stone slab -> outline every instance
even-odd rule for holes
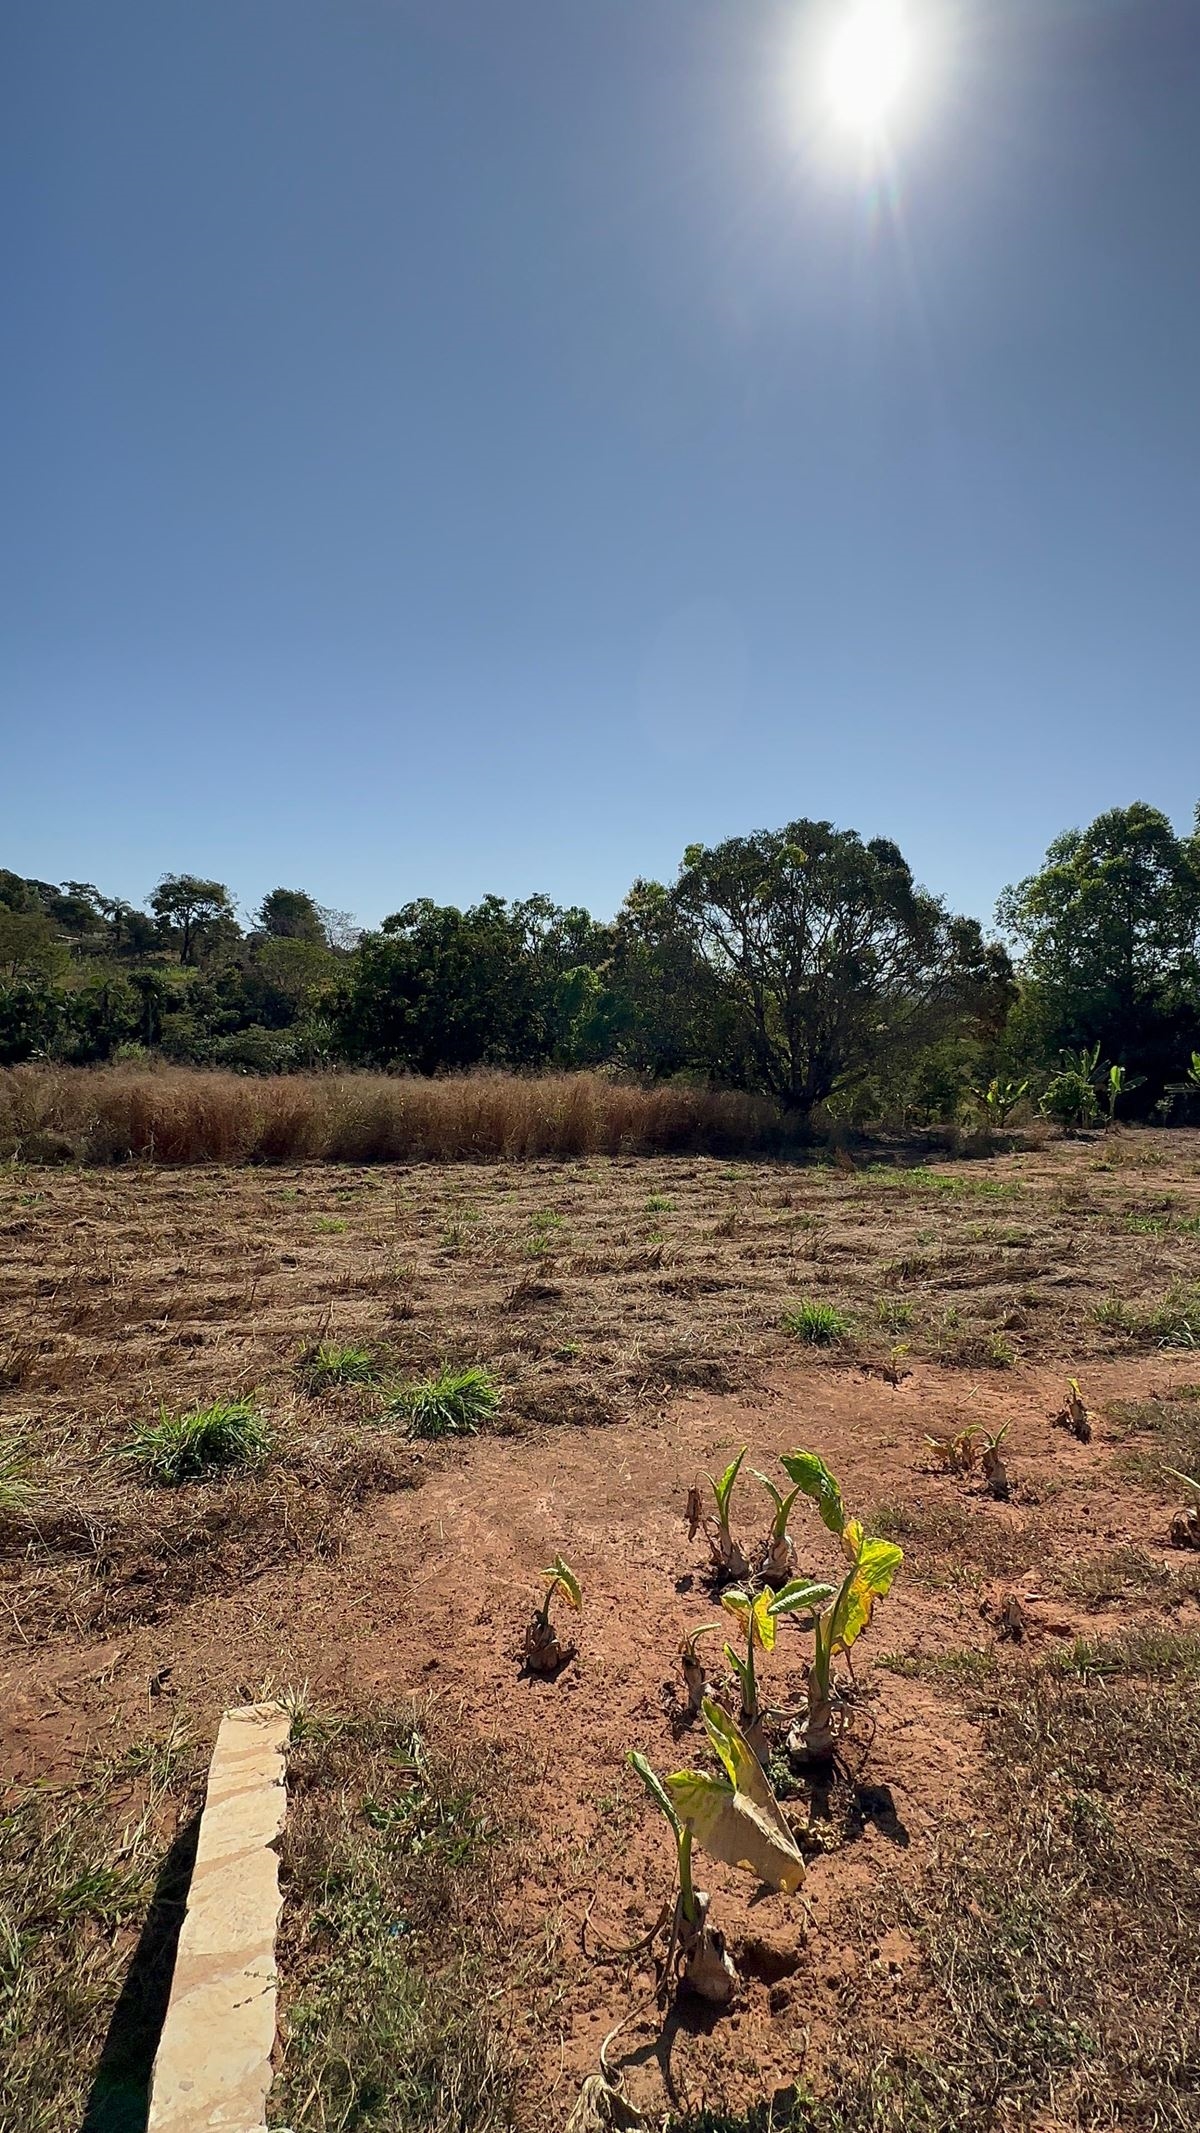
[[[169,2004],[154,2066],[147,2133],[259,2133],[264,2124],[276,2023],[275,1935],[281,1903],[275,1843],[284,1825],[285,1803],[283,1754],[289,1735],[289,1716],[273,1703],[231,1710],[223,1716],[212,1758],[185,1918],[181,1929]]]

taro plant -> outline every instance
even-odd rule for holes
[[[708,1739],[723,1769],[720,1776],[687,1770],[660,1779],[644,1755],[634,1750],[628,1760],[669,1825],[675,1841],[677,1890],[671,1911],[669,1944],[663,1974],[664,1989],[674,1978],[714,2006],[728,2006],[736,1988],[737,1974],[720,1931],[709,1924],[710,1896],[695,1887],[692,1871],[692,1847],[696,1841],[716,1860],[755,1875],[760,1882],[783,1893],[792,1893],[803,1880],[803,1859],[758,1758],[732,1718],[710,1699],[704,1699],[702,1713]],[[662,1919],[648,1938],[653,1941]]]
[[[721,1578],[744,1578],[749,1575],[749,1563],[743,1550],[732,1534],[730,1518],[734,1487],[748,1447],[744,1446],[718,1479],[709,1474],[705,1477],[711,1489],[716,1513],[715,1531],[704,1511],[700,1485],[694,1482],[688,1493],[686,1508],[689,1541],[699,1529],[703,1532],[711,1552],[715,1569]]]
[[[739,1724],[744,1735],[765,1765],[769,1751],[758,1694],[756,1651],[771,1652],[775,1646],[777,1617],[804,1609],[811,1614],[833,1595],[835,1587],[800,1578],[789,1581],[777,1595],[765,1590],[755,1595],[739,1590],[724,1591],[721,1605],[738,1621],[745,1637],[745,1657],[740,1656],[729,1642],[723,1650],[734,1671],[740,1697]]]
[[[722,1626],[718,1623],[709,1623],[685,1634],[680,1647],[680,1658],[687,1695],[687,1717],[693,1718],[699,1715],[708,1687],[704,1666],[699,1647],[701,1638],[718,1632]]]
[[[524,1663],[532,1672],[552,1675],[574,1655],[576,1647],[561,1640],[550,1619],[551,1605],[556,1594],[561,1593],[568,1606],[578,1614],[582,1606],[582,1591],[577,1577],[560,1554],[556,1554],[553,1563],[541,1573],[548,1583],[542,1606],[535,1610],[525,1632],[523,1644]]]
[[[923,1440],[937,1464],[950,1474],[961,1475],[972,1471],[980,1457],[979,1439],[987,1434],[980,1425],[970,1425],[951,1435],[941,1436],[926,1434]]]
[[[1083,1443],[1090,1443],[1092,1436],[1092,1427],[1088,1410],[1083,1400],[1078,1379],[1070,1378],[1068,1382],[1066,1398],[1062,1407],[1052,1418],[1053,1425],[1067,1430]]]
[[[789,1752],[816,1760],[828,1760],[834,1753],[844,1720],[833,1675],[834,1658],[846,1654],[870,1622],[876,1601],[887,1594],[903,1561],[903,1550],[889,1541],[867,1535],[860,1521],[846,1517],[839,1484],[816,1453],[798,1452],[784,1456],[782,1463],[789,1476],[815,1505],[826,1528],[837,1537],[849,1566],[839,1588],[817,1588],[804,1578],[795,1580],[774,1598],[773,1611],[776,1616],[796,1612],[812,1613],[819,1592],[828,1592],[828,1600],[814,1620],[814,1655],[807,1676],[805,1712],[801,1726],[789,1737]]]
[[[769,1477],[756,1470],[751,1470],[770,1495],[774,1509],[769,1533],[763,1549],[759,1572],[764,1581],[773,1585],[782,1584],[792,1575],[795,1567],[795,1549],[788,1527],[788,1520],[799,1491],[795,1486],[785,1495]]]
[[[1005,1424],[997,1433],[984,1432],[980,1460],[982,1472],[989,1494],[998,1500],[1006,1501],[1011,1490],[1006,1467],[1000,1448],[1012,1424]]]

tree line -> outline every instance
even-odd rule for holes
[[[1191,835],[1179,836],[1162,812],[1138,802],[1057,838],[1040,870],[1003,892],[994,936],[920,886],[896,844],[811,820],[686,850],[673,884],[637,880],[611,922],[538,895],[514,902],[490,895],[465,910],[418,898],[366,932],[301,889],[274,888],[245,924],[225,883],[186,874],[166,874],[140,908],[81,882],[50,883],[0,869],[0,1064],[152,1057],[263,1073],[356,1064],[432,1075],[474,1068],[610,1067],[651,1079],[682,1077],[771,1094],[789,1116],[920,1124],[956,1117],[970,1104],[1001,1117],[1026,1100],[1074,1123],[1116,1108],[1130,1115],[1182,1116],[1200,1076],[1200,808]]]

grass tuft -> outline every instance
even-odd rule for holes
[[[20,1430],[0,1438],[0,1520],[17,1521],[27,1518],[38,1504],[41,1493],[32,1477],[32,1467],[27,1436]]]
[[[484,1366],[475,1365],[456,1371],[444,1371],[437,1376],[400,1387],[389,1397],[386,1414],[408,1418],[413,1435],[431,1439],[474,1433],[481,1422],[491,1419],[500,1405],[501,1392],[493,1376]]]
[[[259,1463],[270,1447],[268,1424],[249,1399],[217,1401],[175,1417],[162,1408],[159,1422],[140,1431],[122,1450],[122,1456],[141,1468],[147,1479],[161,1485],[172,1486]]]
[[[335,1387],[372,1384],[377,1380],[379,1373],[375,1356],[370,1348],[324,1340],[316,1343],[303,1354],[297,1365],[297,1373],[306,1391],[313,1397]]]
[[[805,1298],[784,1313],[783,1322],[786,1331],[801,1342],[816,1346],[830,1346],[842,1342],[851,1332],[851,1322],[848,1316],[835,1307],[823,1301]]]

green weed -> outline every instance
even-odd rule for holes
[[[782,1322],[786,1331],[801,1342],[816,1346],[829,1346],[842,1342],[851,1331],[851,1320],[833,1305],[820,1300],[802,1299],[798,1304],[785,1312]]]
[[[414,1435],[430,1439],[474,1433],[481,1422],[491,1419],[500,1405],[500,1388],[485,1366],[475,1365],[456,1371],[444,1371],[437,1376],[398,1388],[387,1401],[386,1414],[407,1417]]]
[[[248,1398],[230,1401],[217,1401],[175,1417],[161,1408],[159,1422],[140,1431],[122,1448],[121,1456],[141,1468],[147,1479],[168,1487],[258,1463],[269,1449],[270,1435],[266,1421]]]

